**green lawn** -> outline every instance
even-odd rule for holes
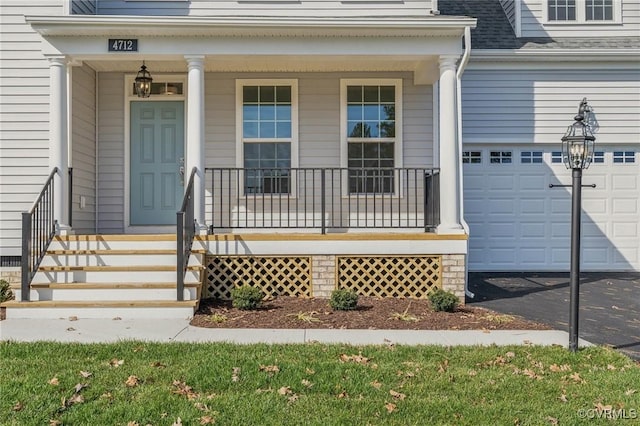
[[[635,417],[640,408],[640,366],[617,352],[602,348],[588,348],[575,355],[560,347],[439,347],[308,345],[161,344],[133,342],[106,344],[5,343],[0,343],[0,425],[170,425],[174,424],[263,425],[342,425],[390,424],[399,425],[513,425],[594,424],[590,417],[617,416]]]

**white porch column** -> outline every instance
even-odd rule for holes
[[[460,164],[457,139],[456,111],[456,62],[459,56],[445,55],[439,58],[440,69],[439,90],[439,121],[440,195],[440,215],[441,223],[438,227],[438,233],[459,233],[464,232],[461,224],[460,215],[459,170]]]
[[[194,179],[194,213],[197,224],[197,233],[206,233],[207,229],[205,221],[205,151],[204,90],[204,55],[184,55],[188,65],[187,117],[187,140],[185,166],[185,186],[192,170],[195,166],[198,171]]]
[[[59,170],[54,179],[54,197],[53,202],[54,218],[57,222],[56,232],[61,235],[69,231],[68,190],[68,153],[67,88],[67,59],[63,56],[48,56],[50,75],[50,109],[49,124],[50,128],[49,141],[49,171],[55,167]]]

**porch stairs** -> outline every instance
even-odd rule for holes
[[[75,317],[80,318],[124,319],[137,318],[188,318],[193,316],[201,295],[204,249],[195,239],[185,278],[184,301],[177,301],[176,235],[80,235],[58,236],[53,240],[31,283],[29,302],[21,302],[20,285],[14,287],[15,300],[5,303],[7,318],[32,318],[51,319]]]

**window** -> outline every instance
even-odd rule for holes
[[[628,164],[635,163],[635,152],[631,151],[615,151],[613,154],[613,163],[624,164]]]
[[[548,0],[548,21],[576,21],[576,0]]]
[[[581,25],[599,23],[622,23],[621,1],[607,0],[547,0],[547,23]]]
[[[586,0],[586,21],[613,21],[613,0]]]
[[[238,130],[240,134],[239,167],[244,168],[244,194],[288,194],[291,190],[291,168],[297,166],[297,82],[293,80],[237,80],[237,101],[240,107]]]
[[[348,192],[354,194],[395,193],[394,167],[400,167],[401,159],[399,112],[401,104],[401,80],[342,80],[343,115],[342,122],[343,157],[348,169]]]
[[[593,156],[592,163],[604,163],[604,160],[605,156],[603,151],[596,151]]]
[[[490,163],[495,164],[508,164],[512,163],[512,152],[510,151],[491,151],[490,154]]]
[[[551,161],[553,163],[564,163],[564,158],[566,158],[561,151],[554,151],[552,152]]]
[[[464,151],[462,157],[462,163],[465,164],[480,164],[482,161],[482,152],[480,151]]]
[[[542,151],[525,151],[521,152],[521,163],[524,164],[538,164],[543,162],[543,155]]]

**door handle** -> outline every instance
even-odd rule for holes
[[[184,184],[185,170],[184,166],[180,166],[179,169],[180,179],[182,184]]]

